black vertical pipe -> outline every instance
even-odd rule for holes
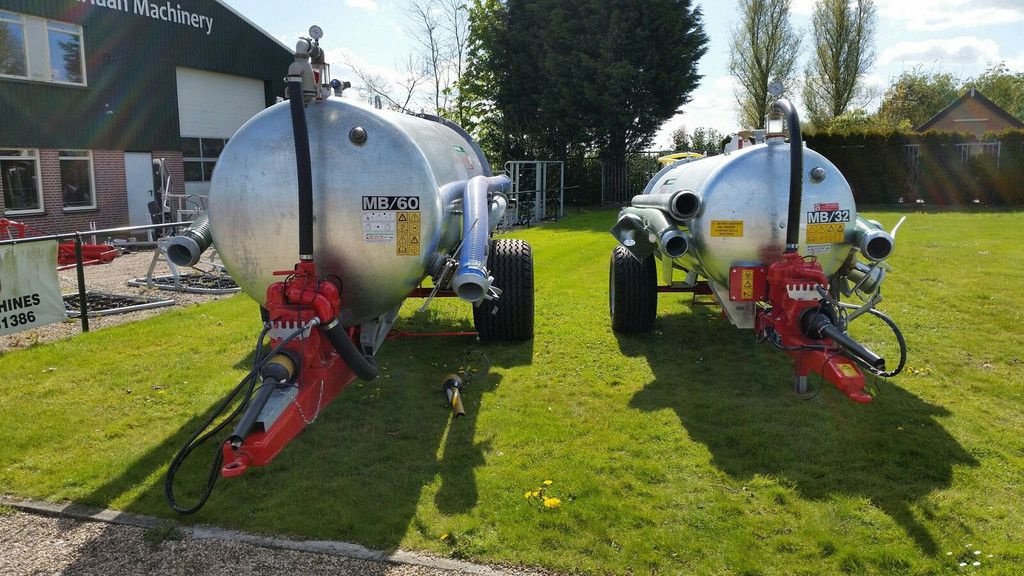
[[[79,304],[81,325],[83,332],[89,332],[88,313],[88,308],[85,283],[83,253],[81,233],[76,232],[75,237],[75,246],[76,266],[78,289]]]
[[[287,86],[292,120],[298,182],[299,256],[300,261],[313,261],[313,215],[312,206],[313,202],[312,189],[311,163],[308,130],[302,93],[302,81],[287,81]]]
[[[802,137],[798,114],[794,106],[787,99],[781,98],[774,102],[773,110],[785,115],[790,138],[791,166],[789,194],[789,202],[786,241],[786,252],[797,252],[799,243],[799,229],[802,199],[802,184],[803,178],[802,157]]]

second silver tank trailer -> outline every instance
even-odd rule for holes
[[[896,324],[874,307],[881,299],[880,287],[889,266],[884,262],[893,251],[895,234],[858,215],[851,188],[839,170],[823,156],[802,146],[798,116],[789,102],[782,98],[773,105],[776,127],[763,142],[720,155],[671,165],[662,169],[619,215],[612,232],[620,244],[613,252],[610,269],[609,299],[612,328],[619,333],[646,332],[654,327],[658,291],[700,291],[713,295],[730,322],[738,328],[754,330],[758,337],[791,354],[796,362],[797,390],[806,390],[808,373],[817,372],[856,402],[870,402],[861,369],[877,375],[892,376],[902,370],[907,350]],[[893,332],[901,352],[895,369],[886,370],[886,360],[856,342],[847,332],[848,323],[866,312],[880,318]],[[780,117],[786,118],[790,139],[784,139]],[[840,302],[841,297],[859,296],[858,304]]]
[[[288,100],[262,111],[242,126],[223,149],[211,182],[207,215],[172,242],[167,254],[181,265],[195,264],[204,249],[214,243],[226,269],[248,295],[260,304],[264,322],[253,369],[215,412],[225,411],[232,398],[243,398],[231,416],[208,432],[212,419],[188,441],[172,462],[165,480],[165,496],[173,510],[191,514],[203,505],[219,475],[233,477],[270,462],[352,379],[371,380],[377,376],[376,356],[408,296],[425,292],[420,283],[431,277],[435,295],[453,295],[473,305],[474,324],[482,341],[522,341],[533,337],[534,309],[532,251],[526,241],[490,238],[507,205],[508,177],[492,175],[489,163],[473,139],[457,125],[437,117],[390,112],[329,95],[330,78],[318,41],[323,32],[313,26],[309,38],[300,40],[287,78]],[[183,508],[174,499],[174,475],[192,450],[235,418],[239,419],[216,458],[206,490],[196,505]],[[269,337],[270,352],[263,352],[263,338]]]

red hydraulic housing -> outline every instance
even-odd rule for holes
[[[884,369],[884,360],[857,343],[837,325],[836,313],[827,303],[828,280],[815,257],[802,257],[795,251],[784,254],[782,259],[769,265],[767,272],[767,305],[759,308],[755,327],[757,333],[794,357],[798,390],[806,389],[807,376],[814,372],[831,383],[852,400],[859,403],[869,403],[873,398],[864,391],[865,377],[853,358],[879,369]]]
[[[303,261],[296,265],[295,271],[276,273],[290,277],[268,287],[265,307],[272,327],[271,346],[275,348],[291,333],[311,324],[315,324],[285,344],[278,356],[269,358],[266,365],[277,370],[265,370],[261,373],[262,386],[254,395],[251,422],[243,420],[222,447],[224,462],[220,473],[225,477],[241,476],[249,466],[265,466],[326,407],[356,375],[338,353],[319,323],[336,322],[341,303],[338,287],[330,281],[316,279],[313,261]],[[259,412],[272,412],[273,420],[265,423],[259,419]],[[350,332],[336,326],[345,338],[357,337],[352,328]]]

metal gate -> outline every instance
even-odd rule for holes
[[[505,162],[504,168],[512,183],[512,187],[509,197],[509,206],[500,224],[503,227],[525,226],[547,220],[556,220],[564,216],[565,169],[563,161],[537,160]]]

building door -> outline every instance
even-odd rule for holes
[[[146,152],[125,152],[125,169],[129,219],[129,225],[136,226],[152,224],[150,216],[149,203],[155,199],[154,192],[152,155]]]

